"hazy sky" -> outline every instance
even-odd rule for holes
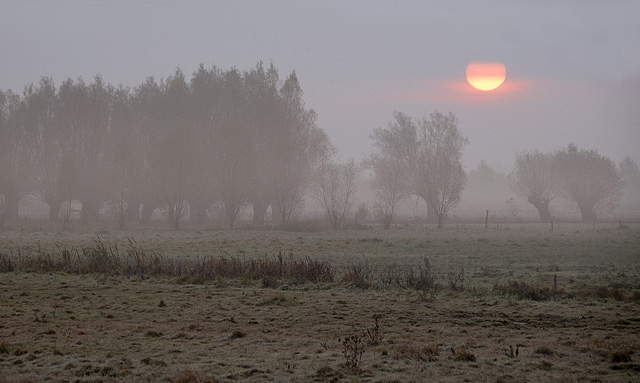
[[[137,86],[148,76],[167,77],[179,66],[188,76],[201,64],[248,70],[259,60],[276,65],[283,79],[295,68],[305,93],[306,106],[317,110],[318,122],[338,147],[340,159],[365,157],[372,149],[369,136],[374,128],[385,126],[396,109],[420,119],[434,110],[455,113],[459,120],[459,129],[470,139],[464,155],[465,167],[471,170],[482,158],[499,171],[511,171],[515,152],[536,149],[547,151],[565,146],[570,142],[599,152],[619,162],[626,154],[640,160],[640,1],[363,1],[324,1],[35,0],[0,0],[0,89],[21,92],[25,84],[38,81],[41,76],[52,77],[58,86],[64,79],[82,77],[88,81],[99,72],[108,83]],[[466,65],[472,61],[502,61],[507,67],[507,81],[495,91],[486,93],[472,90],[465,80]]]

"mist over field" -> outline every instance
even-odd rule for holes
[[[330,227],[350,221],[335,215],[346,207],[352,223],[358,206],[372,210],[367,219],[374,220],[375,195],[382,191],[371,156],[394,156],[378,150],[371,134],[393,122],[397,111],[411,118],[419,131],[433,113],[452,114],[463,145],[455,156],[466,177],[450,206],[442,206],[445,196],[436,197],[428,209],[463,220],[476,220],[488,210],[498,219],[535,220],[539,213],[526,191],[506,179],[515,172],[516,155],[538,151],[551,155],[572,146],[614,162],[622,183],[600,196],[595,206],[581,207],[569,191],[554,194],[549,203],[552,215],[564,220],[637,219],[640,125],[640,56],[628,46],[638,38],[633,2],[538,5],[518,5],[496,1],[479,8],[436,3],[350,2],[299,3],[282,1],[266,5],[260,2],[67,2],[6,0],[1,17],[3,64],[0,70],[2,97],[2,189],[4,218],[47,216],[52,220],[63,219],[62,206],[84,206],[83,221],[113,218],[115,206],[136,212],[136,221],[151,216],[156,208],[177,227],[189,215],[198,223],[209,220],[232,227],[237,219],[261,224],[268,209],[272,223],[323,216]],[[318,186],[320,163],[324,169],[324,184],[330,181],[328,163],[344,166],[352,159],[359,187],[345,206],[327,207],[328,190]],[[498,61],[506,65],[506,82],[488,93],[474,89],[464,79],[466,65],[473,61]],[[423,205],[400,198],[399,212],[428,208],[426,190],[405,174],[401,194],[421,199]],[[282,161],[294,161],[299,169],[286,168],[277,179],[272,171],[285,168]],[[324,143],[310,143],[321,138],[293,136],[320,134]],[[18,200],[29,206],[17,213]],[[233,168],[223,169],[222,161],[233,163]],[[42,209],[53,203],[53,214]],[[281,177],[296,179],[296,186]],[[266,157],[277,152],[284,158]]]
[[[640,382],[640,95],[639,2],[628,0],[611,2],[407,1],[0,0],[0,383],[63,382],[437,382]]]

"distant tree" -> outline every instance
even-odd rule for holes
[[[451,113],[444,115],[437,111],[431,114],[430,119],[423,118],[417,126],[408,115],[398,112],[394,112],[395,121],[388,124],[387,128],[375,129],[372,137],[376,151],[375,156],[386,159],[395,163],[395,168],[402,172],[406,187],[425,201],[429,210],[428,214],[437,218],[438,226],[442,228],[448,212],[459,202],[466,179],[461,163],[462,150],[467,141],[459,131],[456,117]]]
[[[560,194],[560,186],[555,156],[551,154],[545,154],[538,151],[517,153],[514,169],[510,176],[510,187],[517,193],[524,197],[537,209],[542,222],[552,222],[552,217],[550,211],[550,203]]]
[[[27,150],[24,132],[19,123],[19,116],[20,98],[10,91],[4,92],[0,91],[0,228],[6,219],[18,219],[18,207],[20,199],[28,190]]]
[[[468,180],[469,184],[473,184],[477,186],[488,187],[495,186],[495,184],[500,182],[504,179],[504,175],[495,171],[493,168],[488,165],[483,158],[479,163],[476,168],[469,171],[468,176]]]
[[[457,127],[458,123],[457,119],[451,112],[446,116],[436,111],[432,113],[429,120],[423,118],[422,127],[422,133],[427,151],[427,202],[438,218],[438,227],[442,228],[446,217],[450,209],[456,206],[459,201],[466,182],[466,175],[461,165],[462,151],[468,140],[462,135]]]
[[[560,182],[565,198],[576,203],[581,213],[583,221],[591,221],[597,218],[598,212],[602,210],[611,210],[616,206],[621,196],[621,191],[623,184],[614,162],[608,158],[601,155],[595,150],[578,149],[576,145],[572,144],[559,151],[555,155],[558,167]]]
[[[280,96],[280,89],[281,85],[278,72],[273,63],[266,68],[262,62],[258,62],[254,68],[243,74],[247,98],[247,114],[253,123],[255,137],[254,156],[255,156],[253,182],[248,198],[253,210],[253,224],[259,226],[264,224],[266,212],[274,198],[275,187],[271,183],[274,177],[275,155],[278,151],[277,146],[281,141],[277,139],[276,133],[283,129],[284,121],[283,114],[285,110],[283,100]]]
[[[355,184],[357,169],[354,161],[351,160],[344,164],[336,164],[330,161],[322,164],[319,170],[319,175],[317,182],[315,196],[323,209],[325,217],[333,229],[337,230],[344,224],[345,220],[356,201]]]
[[[148,222],[154,210],[164,205],[166,200],[158,179],[159,175],[159,167],[156,160],[162,155],[157,151],[166,133],[165,108],[165,89],[152,77],[148,77],[146,81],[135,88],[133,92],[131,102],[132,106],[133,132],[135,140],[130,142],[134,147],[133,149],[139,159],[139,176],[134,194],[137,199],[136,205],[141,205],[140,218],[142,222]]]
[[[375,216],[383,225],[386,230],[390,229],[398,207],[401,201],[408,196],[409,192],[405,184],[404,175],[398,163],[387,158],[374,155],[364,163],[364,166],[371,168],[374,173],[372,185],[375,195],[373,208]]]
[[[625,158],[620,162],[619,166],[620,176],[626,187],[627,186],[631,186],[636,187],[640,186],[640,168],[637,163],[630,156],[625,156]]]
[[[143,160],[141,146],[141,137],[136,129],[133,108],[133,103],[129,88],[119,87],[114,93],[112,111],[110,119],[110,130],[105,161],[108,165],[106,187],[108,195],[108,214],[117,224],[120,229],[124,229],[127,223],[139,215],[139,205],[141,188],[140,184],[143,180],[142,171]]]
[[[272,208],[278,222],[285,224],[296,212],[301,211],[303,199],[311,184],[313,174],[318,174],[317,170],[322,164],[326,164],[336,151],[325,132],[316,125],[317,116],[315,111],[306,109],[303,99],[303,92],[295,72],[291,72],[280,89],[282,108],[277,123],[269,136],[268,146],[269,154],[269,166],[268,170]]]
[[[182,72],[178,69],[173,75],[167,78],[162,88],[161,103],[162,108],[160,128],[154,133],[155,139],[150,158],[154,173],[154,182],[156,190],[161,195],[165,205],[168,221],[175,230],[179,230],[181,221],[189,212],[188,196],[197,176],[195,172],[195,165],[198,159],[197,154],[192,151],[195,135],[192,128],[188,107],[189,97],[189,89]]]
[[[255,171],[255,150],[256,140],[253,122],[247,115],[247,97],[242,76],[239,71],[232,69],[224,74],[223,90],[225,95],[221,109],[221,114],[214,131],[211,169],[213,170],[214,187],[225,216],[225,222],[231,230],[234,226],[235,222],[247,202],[248,197],[253,187],[253,178]]]
[[[207,209],[218,199],[214,187],[214,178],[212,170],[213,153],[217,150],[215,133],[217,121],[220,117],[222,100],[224,96],[223,89],[224,80],[222,71],[215,66],[207,70],[202,63],[194,73],[190,85],[191,96],[190,107],[191,118],[196,138],[191,149],[200,159],[196,162],[194,171],[199,175],[194,181],[193,188],[189,193],[190,211],[190,221],[195,224],[204,224],[207,216]]]
[[[372,156],[373,160],[377,162],[384,168],[391,168],[397,174],[401,174],[402,185],[411,193],[423,198],[426,203],[428,196],[427,184],[428,180],[427,157],[426,148],[418,135],[418,128],[409,116],[397,111],[393,113],[395,121],[389,122],[386,128],[376,128],[371,136],[375,150]]]
[[[59,102],[56,111],[56,116],[64,142],[65,150],[66,171],[74,173],[67,176],[68,181],[73,179],[74,185],[64,185],[65,189],[70,193],[67,198],[79,199],[82,203],[81,219],[85,223],[95,220],[98,215],[99,209],[103,201],[108,198],[107,187],[105,183],[108,163],[106,159],[109,139],[112,100],[114,89],[111,85],[105,83],[100,76],[95,76],[94,81],[87,85],[81,78],[76,81],[69,79],[62,83],[58,91]]]
[[[69,149],[62,130],[57,118],[57,112],[59,100],[57,92],[52,79],[43,77],[37,85],[30,84],[25,87],[24,95],[20,107],[20,122],[25,133],[28,145],[30,174],[34,195],[49,205],[49,221],[54,221],[58,219],[59,210],[63,201],[67,199],[62,179],[62,161]]]

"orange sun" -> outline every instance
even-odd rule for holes
[[[506,68],[504,64],[496,62],[471,62],[467,67],[466,72],[467,81],[475,88],[484,91],[489,91],[497,88],[506,80]]]

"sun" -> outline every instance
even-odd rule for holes
[[[506,68],[504,64],[497,62],[472,62],[468,64],[466,71],[466,78],[470,85],[479,90],[488,91],[498,88],[506,79]]]

